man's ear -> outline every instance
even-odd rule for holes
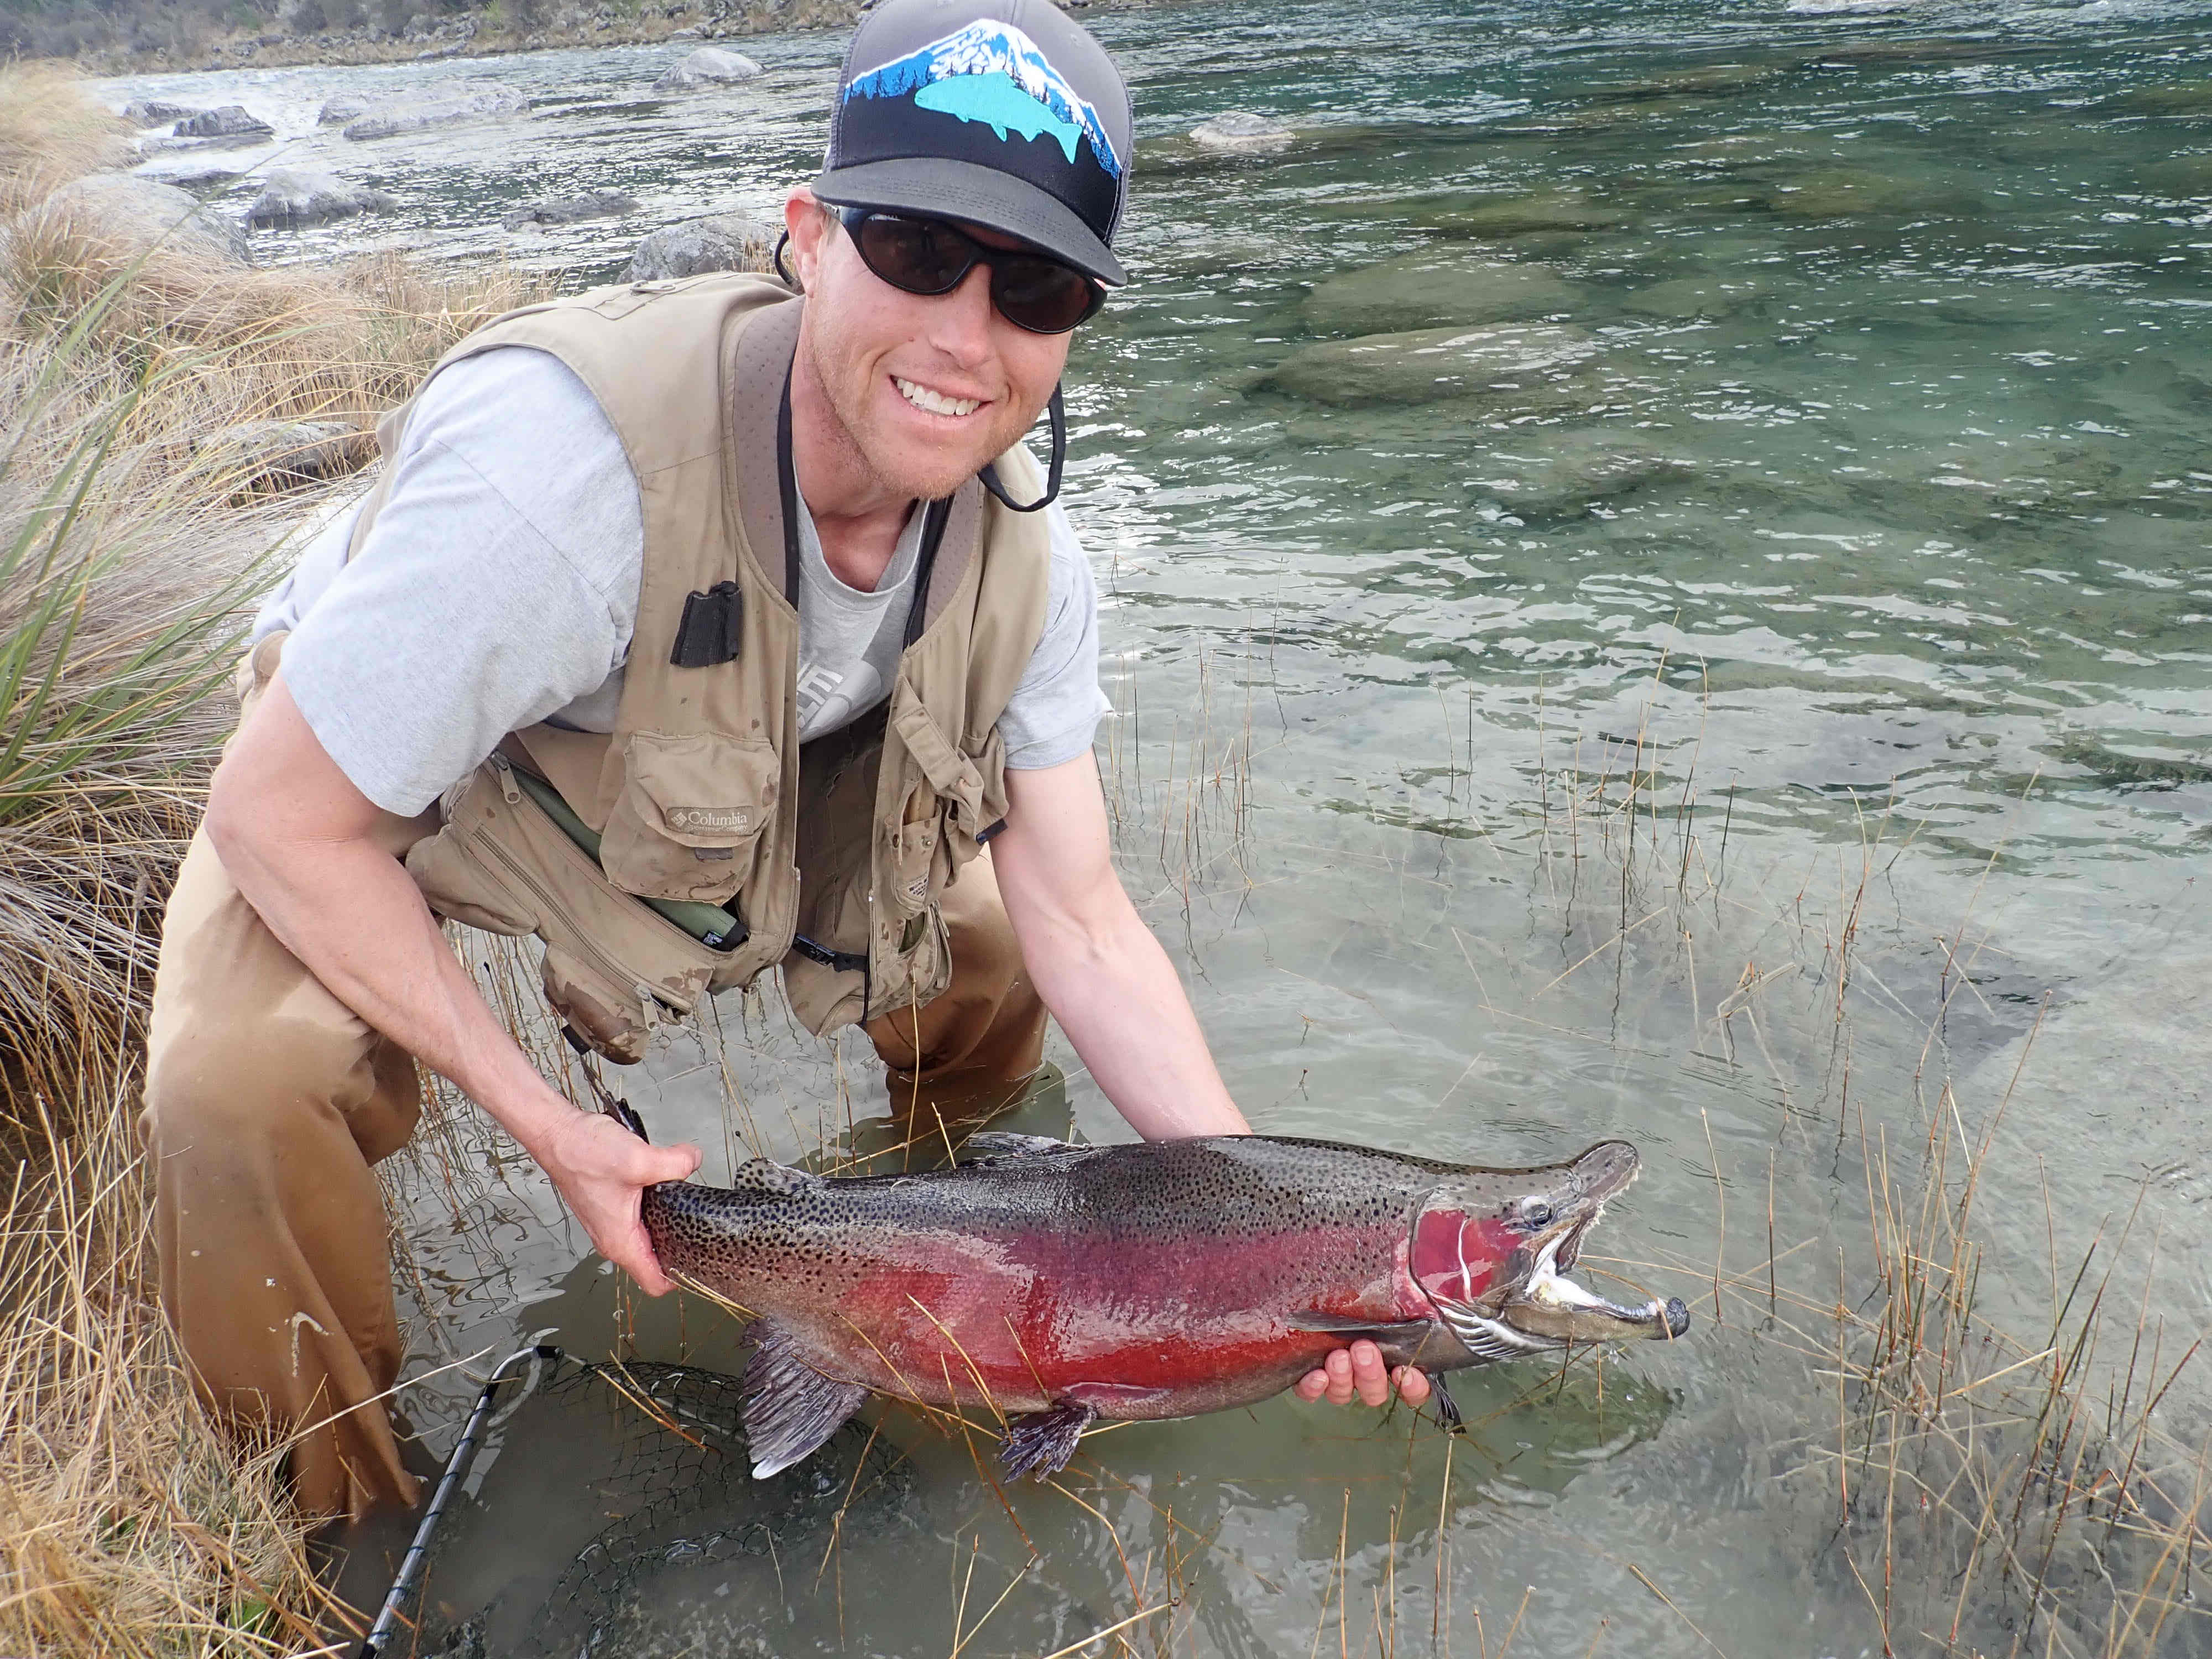
[[[824,247],[830,223],[828,211],[805,185],[794,186],[787,196],[784,210],[789,260],[796,287],[803,293],[810,289]]]

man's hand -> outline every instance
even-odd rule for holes
[[[477,1102],[546,1171],[599,1249],[656,1297],[672,1287],[655,1261],[639,1216],[642,1187],[690,1175],[701,1156],[692,1146],[651,1147],[612,1119],[580,1112],[550,1086],[505,1030],[442,936],[400,856],[429,825],[380,811],[330,758],[294,702],[280,672],[270,682],[229,748],[212,784],[205,830],[239,890],[275,934],[344,1006]]]
[[[1381,1407],[1387,1402],[1394,1383],[1403,1401],[1416,1408],[1426,1401],[1432,1389],[1425,1374],[1417,1368],[1404,1365],[1388,1372],[1376,1344],[1364,1339],[1327,1355],[1322,1366],[1307,1373],[1292,1389],[1302,1401],[1312,1401],[1326,1396],[1331,1404],[1347,1405],[1356,1395],[1366,1406]]]
[[[689,1178],[702,1161],[700,1149],[686,1143],[659,1147],[643,1141],[612,1117],[579,1110],[553,1123],[542,1143],[525,1147],[552,1182],[601,1255],[625,1272],[650,1296],[661,1297],[674,1286],[660,1268],[641,1218],[641,1190],[647,1185]]]

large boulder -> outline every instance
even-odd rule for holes
[[[191,114],[176,122],[173,136],[185,138],[227,138],[250,139],[273,137],[274,128],[239,105],[229,105]]]
[[[1513,320],[1571,313],[1585,303],[1582,291],[1547,266],[1480,258],[1460,247],[1428,248],[1366,268],[1342,273],[1317,284],[1304,303],[1306,319],[1318,330],[1353,334],[1371,334],[1445,325]]]
[[[595,191],[577,195],[542,198],[526,204],[503,216],[502,226],[512,230],[532,224],[549,225],[566,224],[592,217],[617,216],[634,212],[638,205],[636,199],[616,191]]]
[[[719,47],[707,46],[696,50],[663,73],[653,84],[653,91],[660,94],[682,93],[706,89],[755,77],[764,72],[762,65],[744,55]]]
[[[386,192],[355,185],[327,172],[305,168],[276,168],[264,174],[263,188],[247,211],[249,224],[298,225],[386,209],[397,205],[397,198]]]
[[[135,100],[127,104],[122,112],[123,118],[137,127],[145,128],[165,125],[197,118],[204,112],[199,107],[157,100]]]
[[[388,100],[380,100],[343,126],[343,136],[349,140],[368,140],[467,121],[511,117],[526,111],[529,100],[520,90],[498,81],[472,79],[445,82]]]
[[[382,103],[402,101],[399,94],[349,92],[333,95],[321,105],[317,118],[319,125],[344,125],[358,118]]]
[[[722,270],[773,272],[773,252],[780,233],[765,222],[739,211],[677,222],[651,233],[637,246],[628,275],[630,281],[666,280]]]
[[[374,455],[372,436],[337,422],[268,419],[220,428],[192,441],[193,453],[204,465],[227,476],[234,491],[243,493],[289,488],[308,483],[342,477],[357,470]]]
[[[1559,386],[1596,353],[1596,342],[1578,329],[1553,325],[1503,325],[1470,329],[1436,329],[1386,334],[1314,345],[1295,353],[1261,379],[1260,384],[1326,404],[1342,405],[1379,403],[1417,404],[1467,397],[1514,403],[1553,402]]]
[[[1248,112],[1233,111],[1224,112],[1192,129],[1188,136],[1194,143],[1206,149],[1232,154],[1261,154],[1278,152],[1289,147],[1295,136],[1291,128],[1284,122]]]
[[[248,255],[245,229],[237,221],[210,208],[181,189],[145,179],[118,173],[94,173],[67,183],[51,194],[44,211],[60,215],[118,247],[137,252],[159,246],[165,250],[233,264],[246,264]]]

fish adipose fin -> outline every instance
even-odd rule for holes
[[[982,1132],[969,1136],[959,1149],[958,1161],[962,1166],[1008,1162],[1035,1158],[1062,1156],[1091,1149],[1053,1138],[1006,1132]]]
[[[1041,1480],[1062,1469],[1074,1454],[1081,1434],[1098,1415],[1092,1407],[1065,1401],[1044,1411],[1018,1417],[1010,1423],[1000,1448],[1000,1461],[1010,1480],[1031,1473]]]
[[[853,1414],[867,1396],[866,1388],[828,1378],[805,1363],[792,1337],[778,1327],[759,1321],[747,1333],[758,1344],[743,1376],[742,1415],[754,1477],[766,1480],[800,1462],[825,1443]]]

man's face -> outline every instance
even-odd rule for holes
[[[937,499],[950,494],[1021,438],[1038,417],[1064,369],[1070,337],[1025,331],[999,315],[989,297],[990,269],[979,262],[951,293],[933,297],[906,293],[871,273],[840,224],[804,189],[793,191],[786,206],[793,264],[808,298],[801,346],[837,424],[866,468],[888,493],[904,499]],[[1018,246],[1014,239],[963,225],[978,240],[996,246]]]

